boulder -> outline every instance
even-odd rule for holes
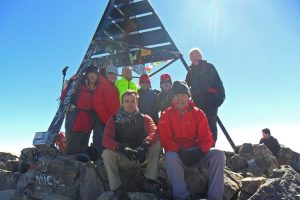
[[[268,148],[264,145],[260,145],[256,144],[254,145],[247,143],[246,143],[238,147],[238,150],[239,148],[238,154],[234,154],[228,161],[230,169],[236,172],[240,172],[245,173],[249,172],[255,176],[260,176],[264,175],[268,176],[272,173],[273,169],[277,168],[279,165],[276,158]]]
[[[226,167],[224,171],[224,195],[223,199],[226,200],[234,199],[232,198],[237,195],[240,190],[242,186],[242,182],[243,176],[240,175],[240,174],[233,172]]]
[[[22,175],[19,180],[17,184],[17,188],[19,192],[25,194],[31,198],[42,199],[45,194],[49,193],[63,196],[67,198],[74,199],[79,199],[79,189],[80,183],[79,184],[80,171],[80,167],[85,164],[80,162],[66,159],[44,158],[39,161],[37,168],[30,170]]]
[[[97,176],[94,166],[93,167],[92,163],[87,163],[87,165],[81,167],[80,170],[80,194],[81,200],[87,200],[96,199],[103,191],[104,193],[104,188],[101,180],[99,176]]]
[[[0,161],[4,162],[8,160],[16,160],[18,157],[17,156],[10,153],[2,152],[0,152]]]
[[[0,191],[2,190],[6,190],[15,189],[15,188],[17,181],[19,175],[16,173],[12,173],[12,172],[0,169]]]
[[[254,195],[249,198],[250,200],[267,199],[298,199],[298,195],[300,194],[300,175],[289,166],[285,165],[283,165],[278,169],[274,169],[274,170],[271,176],[267,179],[265,183],[260,186]]]
[[[281,148],[279,154],[277,158],[280,165],[290,165],[293,169],[299,173],[300,173],[300,154],[293,151],[289,148],[284,146],[281,146]]]
[[[253,195],[257,190],[260,186],[262,184],[266,182],[266,178],[264,177],[248,177],[243,179],[242,180],[242,190],[250,195]]]
[[[6,200],[13,200],[15,192],[15,190],[9,189],[11,190],[6,190],[0,191],[0,199],[3,200],[1,199]]]

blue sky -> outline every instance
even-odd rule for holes
[[[204,58],[215,65],[224,84],[226,92],[226,99],[219,111],[219,115],[232,138],[237,145],[246,142],[257,143],[261,136],[261,129],[268,127],[280,143],[300,152],[300,148],[295,142],[300,136],[300,94],[299,90],[300,82],[300,2],[296,0],[247,0],[243,1],[235,0],[230,1],[220,0],[151,0],[152,5],[180,51],[184,54],[185,59],[189,63],[188,52],[190,48],[199,47],[203,52]],[[0,119],[1,123],[0,130],[1,137],[0,144],[0,151],[10,151],[18,153],[22,148],[31,146],[32,140],[35,132],[47,130],[58,106],[57,98],[60,92],[62,79],[61,70],[66,65],[70,67],[67,77],[75,73],[81,62],[106,6],[107,0],[88,0],[40,1],[36,0],[18,1],[2,0],[0,8],[0,57],[1,79],[0,90],[1,94],[0,103],[1,112]],[[186,72],[182,64],[178,61],[161,73],[172,73],[173,80],[185,78]],[[217,146],[222,149],[231,150],[229,145],[220,130]],[[159,75],[152,78],[152,84],[154,88],[159,88]]]

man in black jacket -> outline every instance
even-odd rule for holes
[[[263,144],[272,152],[274,156],[278,156],[278,154],[280,150],[280,146],[277,140],[277,139],[272,136],[271,135],[270,129],[266,128],[262,130],[262,134],[263,136],[260,141],[259,144]]]
[[[191,89],[192,99],[196,106],[204,111],[208,120],[209,125],[215,141],[216,143],[217,137],[217,124],[216,126],[218,108],[223,102],[225,98],[225,91],[221,80],[214,66],[206,61],[202,59],[202,54],[199,48],[195,48],[190,50],[190,59],[192,63],[186,77],[186,81]]]
[[[139,82],[140,88],[138,92],[139,96],[138,106],[139,110],[141,113],[149,115],[152,119],[157,126],[158,120],[158,114],[159,110],[158,109],[157,96],[153,89],[152,91],[151,84],[151,82],[150,77],[146,74],[142,74],[139,80]]]

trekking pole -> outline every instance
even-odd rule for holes
[[[69,67],[67,66],[65,67],[64,67],[62,71],[63,77],[62,87],[61,91],[63,91],[64,87],[65,78],[67,71]]]
[[[234,143],[229,134],[225,128],[219,117],[217,115],[217,121],[219,126],[222,130],[225,136],[233,149],[236,154],[237,152],[237,148]]]

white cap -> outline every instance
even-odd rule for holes
[[[116,66],[110,65],[112,66],[108,66],[106,69],[107,74],[108,73],[112,73],[118,75],[118,70]]]

